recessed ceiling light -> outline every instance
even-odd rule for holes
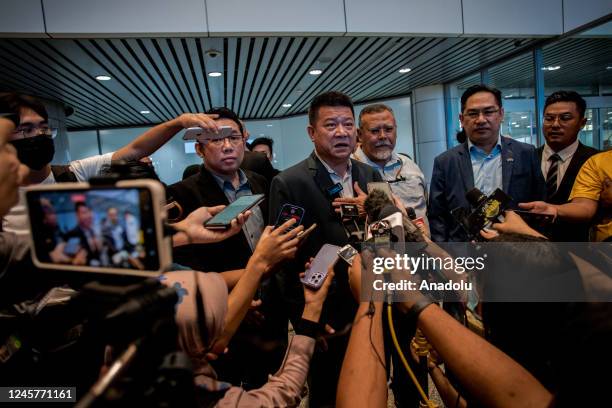
[[[515,127],[516,128],[520,127],[521,126],[517,124],[513,126]]]
[[[527,116],[521,116],[521,119],[526,119],[529,117]]]
[[[553,71],[557,70],[561,68],[561,66],[549,66],[545,67],[542,67],[542,70],[547,71]]]
[[[264,133],[260,133],[260,134],[258,135],[262,137],[266,135]]]
[[[607,65],[606,70],[612,70],[612,66],[608,66]]]
[[[208,73],[208,76],[213,77],[218,77],[222,76],[222,73],[221,72],[217,72],[216,71]]]
[[[96,80],[101,81],[106,81],[111,80],[111,77],[106,75],[99,75],[95,77]]]
[[[515,125],[518,123],[516,122],[511,122],[511,125]]]
[[[406,67],[399,69],[399,71],[398,72],[403,74],[404,73],[409,73],[411,70],[411,68],[407,67]]]
[[[509,98],[513,97],[513,95],[511,94],[509,95],[504,96],[504,98],[508,99]]]
[[[285,108],[289,108],[293,105],[289,103],[285,103],[281,105],[283,106],[281,107]]]
[[[268,124],[265,126],[269,127],[273,127],[273,124]]]
[[[320,69],[313,69],[309,71],[309,74],[314,76],[318,76],[318,75],[322,74],[323,71]]]
[[[141,110],[140,113],[143,114],[150,114],[150,111],[148,110]]]

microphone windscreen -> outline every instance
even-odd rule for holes
[[[465,196],[467,200],[473,207],[477,207],[483,200],[486,200],[486,196],[477,188],[474,188],[467,192]]]
[[[398,213],[402,213],[401,212],[397,207],[392,204],[386,204],[380,211],[378,220],[381,220],[393,214]]]
[[[393,204],[389,199],[386,193],[378,189],[374,189],[367,197],[364,203],[364,209],[370,220],[377,220],[381,219],[380,212],[384,206],[389,204]]]

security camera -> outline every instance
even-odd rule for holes
[[[206,51],[206,55],[207,55],[212,58],[216,58],[218,56],[222,54],[220,51],[213,49],[211,49]]]

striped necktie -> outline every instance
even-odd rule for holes
[[[558,172],[559,162],[561,159],[559,155],[555,153],[547,159],[551,162],[547,175],[546,182],[547,195],[547,199],[551,198],[557,190],[557,186]]]

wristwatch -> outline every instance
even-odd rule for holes
[[[421,312],[431,304],[436,303],[432,299],[427,296],[423,296],[418,300],[415,303],[409,310],[407,314],[408,318],[412,321],[416,321]]]

